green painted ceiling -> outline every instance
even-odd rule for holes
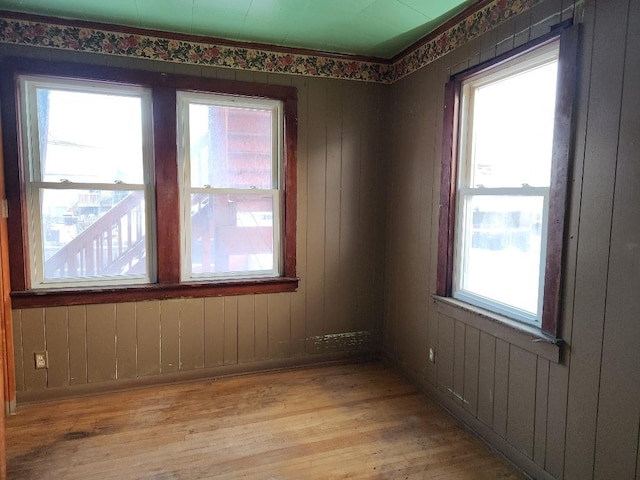
[[[474,2],[474,0],[0,0],[0,9],[144,28],[309,49],[389,58],[398,53]]]

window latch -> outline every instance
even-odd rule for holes
[[[60,179],[60,183],[73,183],[70,180],[66,179]]]
[[[114,183],[119,185],[125,183],[121,180],[115,180]]]

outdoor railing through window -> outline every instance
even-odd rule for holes
[[[145,239],[144,220],[145,212],[143,191],[135,191],[129,193],[112,208],[98,218],[80,233],[45,260],[45,279],[105,276],[132,273],[144,273]],[[73,218],[71,227],[78,223],[78,218]]]

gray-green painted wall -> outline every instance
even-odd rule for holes
[[[0,45],[0,56],[18,55],[66,61],[104,64],[127,68],[150,69],[189,75],[296,86],[298,93],[299,134],[298,139],[297,270],[301,287],[294,293],[154,301],[14,310],[14,338],[18,401],[113,388],[139,380],[147,383],[243,372],[310,363],[380,351],[383,307],[383,266],[385,231],[385,144],[380,133],[385,127],[386,85],[183,65],[47,49]],[[49,370],[34,370],[33,352],[48,350]]]
[[[183,378],[196,373],[255,370],[277,364],[313,362],[326,354],[376,350],[381,346],[403,371],[494,446],[536,478],[583,479],[640,479],[638,440],[640,420],[640,254],[640,166],[636,151],[640,128],[640,4],[635,0],[589,0],[575,8],[570,0],[548,0],[391,86],[173,65],[31,48],[0,46],[0,55],[16,54],[263,82],[282,82],[297,86],[300,94],[298,260],[301,288],[297,293],[271,295],[15,310],[17,384],[23,398],[83,386],[115,385],[133,378]],[[561,335],[568,344],[560,364],[521,338],[500,331],[454,309],[437,308],[434,302],[438,208],[444,84],[448,76],[548,31],[549,25],[571,17],[583,22],[583,44],[569,213]],[[50,372],[31,370],[32,351],[49,349]],[[436,349],[436,364],[428,362],[428,347]]]
[[[568,0],[546,0],[524,15],[517,17],[391,86],[392,128],[387,215],[384,350],[410,377],[434,395],[458,417],[535,478],[577,479],[640,479],[639,457],[640,395],[640,261],[640,163],[638,153],[640,123],[640,4],[635,0],[588,0],[577,8]],[[540,353],[539,348],[455,308],[443,307],[433,301],[436,277],[439,188],[444,85],[449,75],[490,58],[548,30],[548,26],[573,16],[584,23],[569,213],[561,335],[567,344],[560,364]],[[436,364],[428,361],[428,347],[436,349]]]

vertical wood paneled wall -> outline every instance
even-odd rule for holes
[[[297,293],[139,302],[15,310],[14,317],[18,398],[26,399],[47,396],[47,391],[66,389],[82,384],[99,385],[103,383],[162,375],[212,371],[224,373],[226,367],[245,372],[282,362],[311,363],[332,355],[373,352],[381,348],[385,223],[385,147],[384,139],[386,86],[364,83],[189,66],[43,49],[2,45],[0,54],[92,63],[247,81],[292,85],[298,88],[299,137],[298,141],[297,272],[301,280]],[[33,352],[47,350],[49,357],[49,370],[34,370]]]
[[[410,376],[444,403],[452,412],[534,477],[577,480],[640,479],[640,295],[640,164],[637,145],[640,132],[640,4],[635,0],[590,0],[576,6],[569,0],[545,0],[526,14],[516,17],[392,86],[392,153],[387,231],[384,350]],[[444,314],[431,297],[436,285],[437,230],[444,85],[449,75],[508,50],[548,30],[548,26],[571,17],[583,24],[582,47],[567,243],[565,255],[561,334],[566,343],[560,364],[538,355],[534,347],[525,348],[467,322],[464,315]],[[436,363],[428,361],[428,348],[436,350]]]
[[[384,312],[383,347],[406,373],[448,406],[457,416],[536,478],[577,479],[640,479],[640,295],[640,164],[637,151],[640,132],[640,4],[635,0],[587,0],[574,6],[573,0],[547,0],[391,86],[174,65],[38,49],[0,46],[0,54],[35,56],[263,82],[281,82],[299,87],[298,272],[302,280],[299,291],[291,294],[158,301],[14,311],[14,331],[18,387],[23,395],[148,376],[223,369],[246,363],[248,370],[278,359],[309,359],[324,353],[376,350]],[[562,309],[561,335],[567,344],[560,364],[546,359],[535,351],[468,324],[463,317],[440,313],[432,300],[437,260],[437,228],[444,85],[449,75],[507,51],[547,31],[550,25],[569,18],[583,23],[582,49]],[[33,351],[49,351],[49,371],[33,370]],[[436,350],[435,364],[428,361],[428,348]]]

